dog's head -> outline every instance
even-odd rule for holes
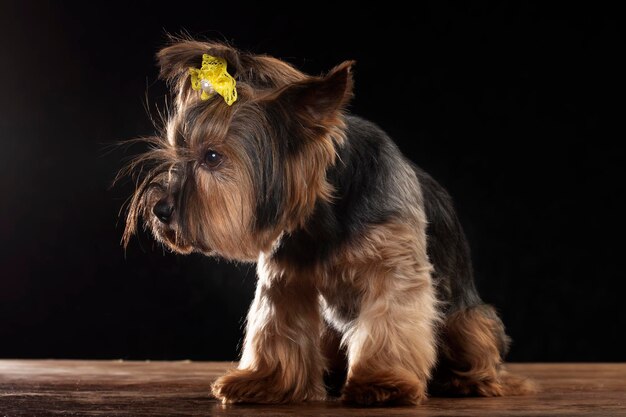
[[[351,62],[344,62],[322,77],[309,76],[280,60],[267,56],[244,53],[224,44],[179,40],[157,53],[161,76],[170,85],[174,103],[165,123],[162,136],[147,139],[153,148],[137,158],[129,167],[139,175],[136,190],[130,202],[123,241],[126,245],[142,219],[157,239],[173,250],[181,253],[200,252],[240,260],[255,260],[260,251],[270,250],[273,243],[281,234],[302,226],[320,199],[332,199],[333,190],[326,178],[326,170],[336,162],[336,149],[344,139],[343,109],[352,95]],[[229,73],[235,79],[238,99],[229,106],[217,92],[205,100],[192,87],[189,69],[200,65],[204,54],[224,59]]]

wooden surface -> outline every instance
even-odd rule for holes
[[[288,415],[309,416],[578,416],[626,416],[626,364],[509,364],[510,370],[535,379],[541,387],[541,393],[524,397],[487,398],[431,398],[419,407],[371,408],[349,408],[336,401],[331,401],[280,406],[245,405],[223,406],[208,396],[211,381],[232,365],[228,363],[166,362],[0,360],[0,417],[33,416],[280,416]]]

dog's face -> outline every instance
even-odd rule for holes
[[[336,161],[336,148],[343,140],[342,110],[351,96],[352,84],[349,61],[340,65],[324,77],[309,77],[278,59],[242,53],[226,45],[191,41],[180,41],[160,51],[158,55],[162,76],[172,87],[174,105],[161,136],[148,139],[153,148],[135,160],[130,168],[143,172],[129,208],[124,239],[126,245],[142,219],[157,239],[173,250],[182,253],[198,252],[240,260],[256,260],[260,251],[267,251],[281,234],[301,226],[312,212],[318,199],[331,199],[333,190],[326,180],[326,170]],[[229,72],[237,81],[238,100],[229,107],[217,93],[204,102],[191,87],[187,69],[199,65],[203,53],[227,59]]]

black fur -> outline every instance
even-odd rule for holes
[[[348,116],[346,120],[347,124],[347,142],[338,149],[338,162],[327,172],[327,178],[336,191],[332,203],[322,201],[317,203],[313,214],[304,228],[284,237],[275,255],[278,261],[282,258],[297,259],[298,264],[305,266],[324,261],[332,252],[351,238],[357,237],[371,225],[384,222],[398,212],[398,208],[391,204],[382,190],[393,191],[393,161],[400,157],[395,145],[374,125],[354,116]]]
[[[445,308],[450,311],[482,304],[475,286],[469,245],[453,205],[452,199],[445,189],[428,174],[414,164],[413,167],[421,186],[428,223],[427,232],[427,250],[429,258],[434,267],[433,278],[437,286],[439,299],[446,302]]]
[[[338,151],[338,162],[328,171],[327,178],[336,190],[333,202],[319,202],[305,227],[284,237],[275,254],[276,259],[292,259],[304,267],[325,260],[332,252],[368,230],[370,226],[382,223],[400,214],[401,191],[395,180],[394,171],[404,158],[394,143],[382,130],[372,123],[355,116],[347,116],[347,141]],[[482,303],[475,289],[469,247],[449,195],[435,180],[417,166],[412,165],[421,185],[428,222],[428,255],[435,268],[434,277],[440,300],[445,302],[448,309],[453,310]]]

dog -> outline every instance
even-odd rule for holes
[[[244,52],[226,43],[177,38],[157,53],[160,76],[170,86],[173,100],[161,134],[146,140],[152,147],[130,164],[129,172],[142,172],[129,205],[123,240],[125,246],[143,222],[156,239],[172,251],[183,254],[194,252],[241,262],[256,262],[258,279],[254,300],[248,312],[242,354],[238,366],[212,384],[213,395],[224,403],[280,403],[320,400],[333,393],[349,404],[366,405],[419,404],[429,394],[495,396],[533,393],[533,382],[507,372],[502,365],[510,341],[494,308],[482,302],[475,287],[468,243],[448,193],[432,177],[404,157],[389,136],[376,125],[350,113],[346,108],[353,94],[353,61],[343,62],[323,76],[310,76],[278,58]]]

